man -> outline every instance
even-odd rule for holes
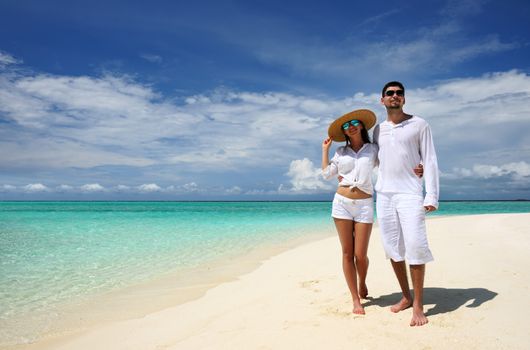
[[[379,145],[378,157],[379,161],[378,179],[375,187],[377,194],[376,207],[381,236],[386,255],[390,260],[403,294],[402,299],[390,308],[392,312],[399,312],[412,306],[411,326],[421,326],[429,322],[423,311],[423,290],[425,270],[425,264],[433,260],[426,236],[425,213],[436,211],[438,206],[439,184],[438,166],[430,126],[422,118],[404,113],[403,108],[405,101],[405,87],[399,82],[394,81],[386,84],[383,88],[381,102],[387,110],[387,119],[375,127],[373,141]],[[423,163],[425,186],[425,199],[423,195],[422,179],[416,176],[412,170],[419,162]],[[413,299],[410,292],[405,261],[409,262],[414,293]]]

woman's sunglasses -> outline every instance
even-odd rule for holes
[[[356,127],[362,123],[358,120],[352,120],[343,124],[342,127],[343,130],[347,130],[350,126],[350,125]]]

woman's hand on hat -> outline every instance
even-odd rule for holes
[[[322,144],[322,150],[327,152],[327,150],[328,152],[330,147],[332,143],[331,137],[330,139],[329,137],[325,139]]]

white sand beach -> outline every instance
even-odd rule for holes
[[[530,313],[530,214],[497,214],[489,215],[434,217],[428,219],[428,234],[435,261],[427,265],[425,288],[425,310],[430,322],[422,327],[410,327],[411,308],[395,315],[388,308],[400,298],[399,289],[390,265],[382,250],[377,225],[373,231],[369,249],[370,265],[368,277],[369,299],[364,301],[366,316],[354,316],[348,290],[342,274],[339,242],[335,236],[303,245],[267,259],[253,271],[234,280],[211,287],[203,296],[138,318],[102,323],[82,332],[60,338],[44,340],[21,348],[28,349],[136,349],[140,350],[161,349],[431,349],[528,349],[530,345],[530,329],[527,318]]]

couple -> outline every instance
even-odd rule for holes
[[[331,124],[328,131],[329,137],[322,144],[322,169],[324,178],[339,177],[339,185],[333,201],[332,213],[342,246],[344,274],[353,300],[353,314],[365,314],[360,298],[367,298],[366,277],[369,263],[367,253],[373,220],[373,198],[372,171],[375,166],[379,166],[377,182],[375,188],[377,195],[377,215],[384,250],[391,263],[403,294],[402,299],[390,308],[392,312],[399,312],[412,306],[411,326],[422,326],[428,322],[423,310],[423,288],[426,263],[433,260],[427,241],[425,222],[425,213],[435,211],[438,206],[439,183],[437,161],[430,128],[424,119],[402,112],[405,101],[405,88],[400,82],[394,81],[386,84],[382,91],[381,102],[387,110],[387,119],[374,129],[374,143],[370,142],[368,132],[376,123],[376,115],[368,110],[357,110],[340,117]],[[332,141],[346,141],[346,145],[338,148],[333,158],[329,160],[329,151]],[[409,287],[405,260],[409,262],[414,293],[413,299]],[[426,195],[424,199],[421,175],[424,175]]]

